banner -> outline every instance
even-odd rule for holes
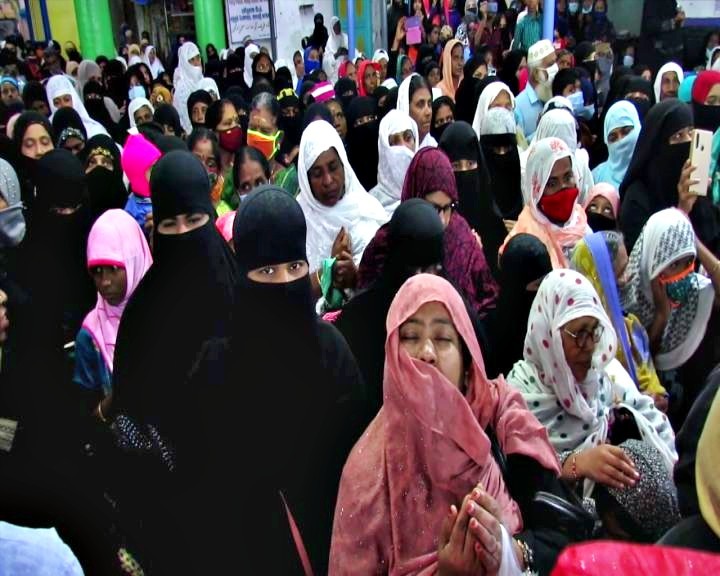
[[[228,29],[228,37],[230,45],[234,47],[239,46],[248,34],[253,40],[268,39],[271,37],[271,30],[269,0],[226,0],[226,18]]]

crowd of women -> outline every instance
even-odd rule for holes
[[[617,54],[604,0],[557,1],[555,42],[540,39],[538,0],[508,9],[503,2],[394,2],[388,10],[389,48],[353,58],[338,17],[326,28],[321,14],[291,61],[277,60],[249,38],[239,50],[201,49],[183,38],[165,67],[147,38],[135,45],[132,31],[124,30],[120,55],[87,60],[69,48],[67,65],[53,48],[24,56],[15,39],[6,40],[0,97],[0,573],[92,574],[599,574],[627,566],[631,573],[711,574],[720,565],[720,486],[716,466],[720,433],[720,314],[720,61],[719,34],[709,35],[706,66],[688,71],[673,61],[655,71],[633,63],[630,48]],[[700,182],[689,152],[697,129],[714,132],[709,180]]]

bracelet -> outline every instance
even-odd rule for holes
[[[322,286],[320,274],[320,269],[319,267],[316,271],[316,277],[317,283],[320,288],[322,288]]]
[[[516,538],[515,541],[521,550],[522,551],[523,563],[524,564],[523,568],[525,573],[532,571],[532,569],[534,562],[534,554],[532,550],[528,545],[528,544],[521,540]]]
[[[102,401],[98,403],[97,407],[97,411],[101,421],[104,423],[107,423],[107,419],[104,416],[102,410]]]
[[[573,481],[577,482],[578,478],[577,469],[577,453],[575,452],[574,451],[571,457],[571,474]]]

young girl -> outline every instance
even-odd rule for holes
[[[100,216],[91,229],[87,245],[87,263],[89,272],[93,279],[98,293],[96,306],[85,318],[75,341],[76,360],[73,381],[93,394],[95,416],[103,422],[110,406],[113,365],[116,337],[122,313],[129,299],[152,263],[149,247],[142,230],[130,215],[123,210],[113,209]]]

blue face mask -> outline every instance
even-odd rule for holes
[[[320,68],[320,62],[318,61],[313,61],[309,60],[305,62],[305,74],[307,75],[311,74],[314,71]]]
[[[488,2],[487,8],[490,13],[497,13],[498,11],[498,2],[494,2],[490,1],[492,2]]]
[[[578,2],[569,2],[568,5],[568,10],[570,14],[576,14],[578,11],[579,6]]]
[[[639,134],[639,129],[635,128],[623,138],[621,140],[608,144],[608,150],[609,156],[608,161],[609,167],[613,174],[613,177],[618,181],[622,181],[633,155]]]
[[[634,57],[631,55],[626,54],[623,58],[623,65],[627,67],[633,67],[634,65]]]
[[[573,112],[576,114],[583,108],[584,104],[584,99],[582,91],[579,91],[569,95],[567,98],[571,103],[573,108]]]
[[[583,119],[588,120],[592,119],[595,114],[595,105],[593,104],[582,107],[579,111],[575,112],[576,116]]]
[[[134,100],[133,99],[142,97],[142,98],[146,97],[145,89],[142,86],[138,85],[137,86],[131,87],[128,92],[128,96],[130,101]]]

